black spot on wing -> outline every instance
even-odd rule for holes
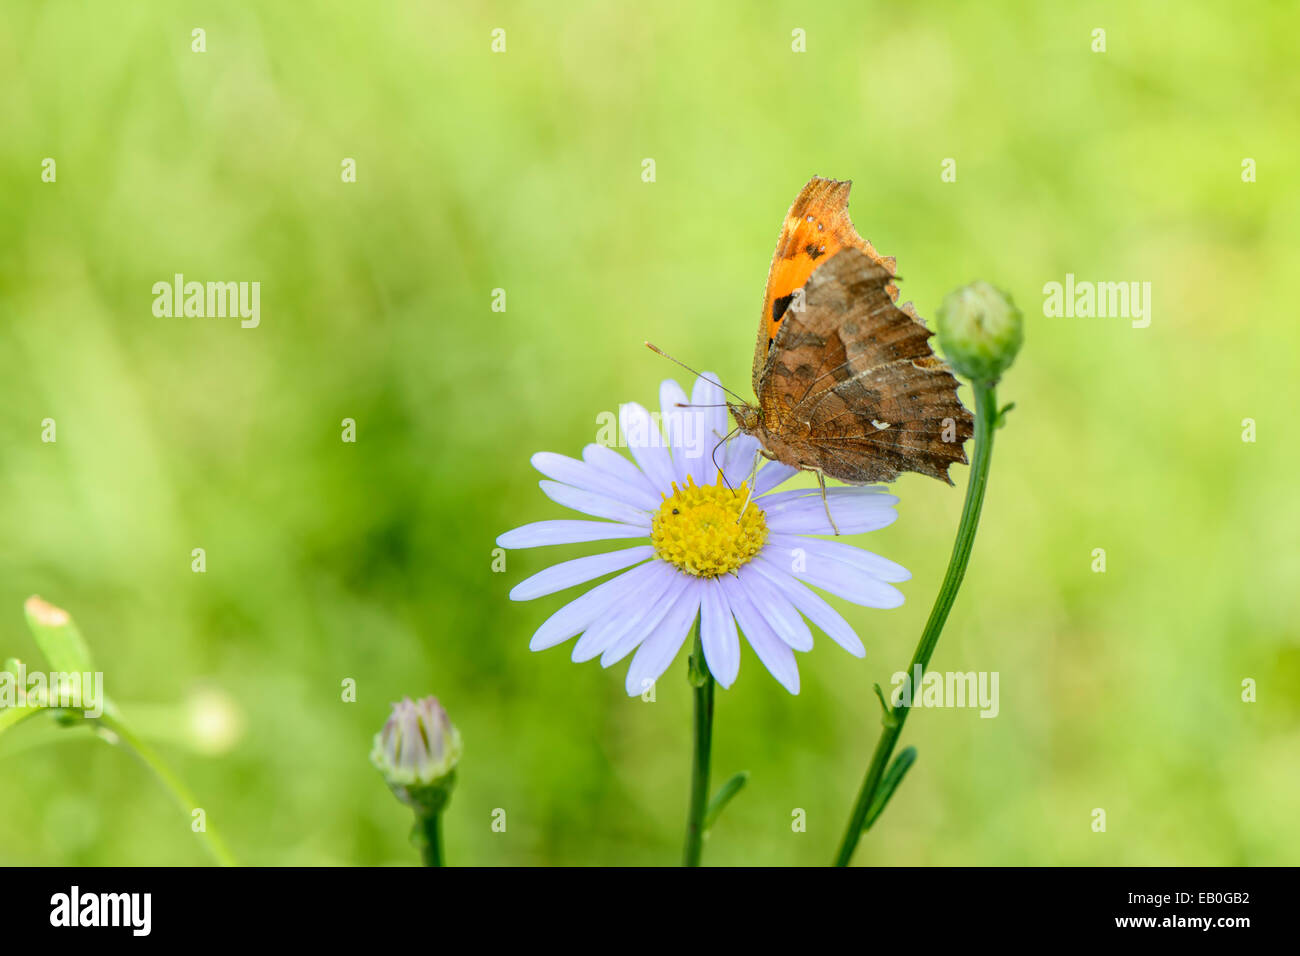
[[[820,248],[816,245],[811,243],[806,246],[804,251],[815,261],[825,254],[824,247]]]
[[[779,323],[793,300],[793,293],[776,298],[773,302],[772,309],[772,320]]]

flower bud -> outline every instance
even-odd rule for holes
[[[419,812],[434,813],[440,811],[449,798],[454,781],[454,772],[461,754],[460,732],[452,725],[437,697],[429,696],[415,702],[408,698],[394,704],[391,714],[380,733],[376,734],[370,760],[383,775],[396,796]]]
[[[937,312],[937,327],[940,345],[949,364],[962,375],[975,381],[994,383],[1013,362],[1023,342],[1023,320],[1020,312],[1007,294],[981,280],[951,292],[945,299]]]

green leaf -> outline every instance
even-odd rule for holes
[[[68,613],[36,596],[32,596],[25,603],[26,618],[34,639],[53,671],[66,673],[95,671],[88,646]]]
[[[899,753],[883,777],[867,813],[863,827],[863,832],[868,831],[875,821],[879,817],[905,775],[917,758],[917,751],[915,747],[909,746]]]
[[[746,784],[750,775],[748,771],[743,771],[734,775],[724,783],[710,802],[706,810],[703,822],[703,829],[706,833],[714,824],[724,808],[732,799]]]

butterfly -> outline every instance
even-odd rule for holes
[[[753,363],[752,381],[757,403],[727,403],[740,431],[758,438],[765,457],[817,474],[824,498],[826,476],[851,484],[890,482],[903,472],[916,472],[952,483],[947,470],[952,463],[967,463],[962,443],[973,435],[973,417],[957,397],[958,380],[929,347],[930,331],[910,303],[898,306],[894,258],[881,257],[855,230],[846,211],[851,182],[814,177],[799,193],[785,218],[769,272]]]

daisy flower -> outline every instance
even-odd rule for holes
[[[828,506],[840,534],[856,534],[884,528],[896,519],[897,498],[878,486],[828,488],[825,504],[818,488],[777,491],[798,470],[771,460],[758,470],[751,489],[748,484],[758,449],[757,439],[742,434],[717,448],[728,427],[724,396],[716,377],[708,372],[697,380],[690,400],[676,380],[662,382],[658,424],[643,406],[631,402],[619,408],[620,435],[633,460],[599,443],[585,446],[581,460],[543,451],[532,457],[543,493],[557,503],[598,520],[544,520],[501,534],[496,544],[507,549],[648,537],[649,543],[561,562],[528,578],[510,590],[511,600],[531,600],[618,573],[560,608],[537,629],[529,646],[536,652],[579,637],[571,653],[575,663],[599,658],[605,668],[634,653],[626,678],[628,695],[642,694],[673,662],[696,620],[708,669],[719,683],[729,688],[739,673],[741,632],[767,670],[792,694],[800,691],[795,652],[813,648],[810,622],[856,658],[866,654],[862,643],[844,618],[808,585],[864,607],[894,608],[904,597],[892,584],[911,578],[899,564],[848,544],[810,536],[835,534],[826,514]]]

